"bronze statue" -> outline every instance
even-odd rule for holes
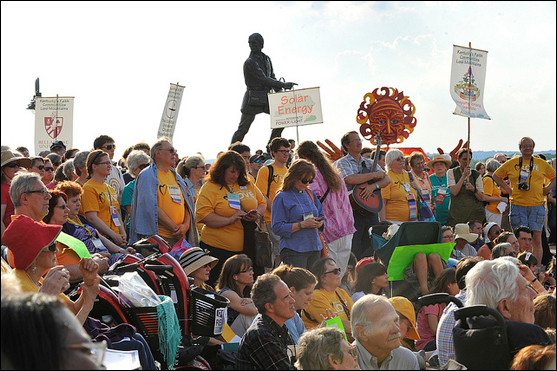
[[[293,85],[298,85],[291,82],[283,82],[276,79],[271,62],[270,58],[261,51],[263,47],[264,43],[263,37],[258,33],[250,35],[248,41],[251,52],[243,67],[246,89],[241,108],[242,113],[240,122],[237,130],[232,137],[231,143],[238,141],[242,142],[244,137],[248,132],[251,125],[255,118],[255,115],[263,112],[269,114],[269,107],[267,95],[272,89],[276,92],[286,89],[292,89]],[[276,137],[280,137],[284,128],[276,128],[272,130],[269,142]]]

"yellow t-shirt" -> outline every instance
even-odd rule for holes
[[[317,327],[322,321],[320,314],[327,316],[326,309],[332,309],[334,313],[338,313],[341,319],[348,320],[348,318],[338,297],[335,292],[331,292],[324,289],[316,289],[312,295],[312,299],[302,313],[301,317],[307,330],[310,330]],[[344,302],[347,308],[351,311],[354,303],[348,293],[344,290],[338,287],[336,291]],[[314,321],[310,320],[305,313],[309,314]]]
[[[229,217],[235,214],[238,210],[229,206],[228,199],[228,190],[219,184],[208,181],[202,187],[196,203],[196,220],[201,221],[211,213],[215,213],[220,216]],[[235,223],[219,228],[215,228],[204,225],[201,234],[201,241],[209,245],[229,251],[238,252],[243,251],[243,227],[241,221],[237,220]],[[238,194],[242,208],[247,212],[258,207],[260,205],[266,205],[266,201],[259,189],[251,182],[244,186],[240,187],[238,183],[229,186],[233,193]]]
[[[120,207],[117,194],[111,186],[105,183],[99,183],[92,179],[89,179],[85,184],[83,188],[83,193],[81,201],[84,216],[88,212],[95,211],[100,219],[116,233],[120,235],[120,230],[118,226],[116,226],[112,219],[110,210],[112,206],[118,211]]]
[[[510,180],[512,191],[510,198],[511,203],[518,206],[537,206],[542,205],[545,201],[543,194],[543,186],[545,178],[550,179],[556,178],[556,170],[544,160],[534,157],[533,168],[530,181],[530,189],[526,191],[518,189],[518,181],[520,172],[519,165],[520,156],[507,161],[496,170],[494,174],[503,179],[507,176]],[[530,167],[530,161],[523,160],[522,169],[528,172]]]
[[[272,164],[273,168],[273,181],[271,182],[269,194],[269,199],[273,201],[277,193],[279,188],[282,187],[283,179],[286,174],[288,170],[286,166],[281,168],[277,167],[276,165]],[[269,170],[267,166],[262,166],[257,175],[256,185],[263,195],[267,195],[268,184],[269,174]],[[264,214],[265,224],[267,225],[271,223],[271,212],[267,209]]]
[[[33,293],[39,292],[39,288],[31,280],[23,269],[14,269],[10,274],[14,275],[20,284],[21,288],[21,291],[25,293],[29,292]],[[67,303],[70,301],[69,297],[64,294],[65,293],[61,293],[57,296],[65,303]],[[39,281],[39,285],[42,285],[43,279],[42,276]]]
[[[410,210],[407,198],[407,194],[412,193],[417,203],[417,194],[410,184],[410,179],[408,173],[405,171],[401,174],[394,173],[391,169],[387,174],[391,180],[391,182],[388,186],[381,189],[382,198],[386,203],[386,220],[405,222],[409,221],[410,215]],[[409,191],[404,188],[406,187]]]
[[[501,197],[501,191],[499,187],[492,178],[488,176],[483,176],[483,189],[484,187],[483,193],[489,196],[496,197]],[[486,209],[492,213],[497,214],[501,214],[501,212],[497,209],[497,205],[501,202],[497,201],[495,202],[490,202],[486,205]]]
[[[175,224],[182,224],[184,220],[185,210],[184,198],[174,175],[170,169],[166,174],[158,168],[158,179],[159,185],[157,191],[157,204],[168,216]],[[172,231],[165,227],[159,222],[158,227],[160,236],[167,238],[173,238]]]

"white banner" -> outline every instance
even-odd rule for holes
[[[59,140],[65,144],[68,149],[73,146],[73,115],[74,97],[36,97],[35,102],[35,155],[37,155],[42,151],[49,150],[52,143]]]
[[[285,91],[276,93],[268,94],[271,123],[271,129],[305,125],[318,124],[323,123],[319,87],[311,88]]]
[[[183,94],[184,86],[177,85],[171,83],[170,89],[167,98],[166,103],[162,115],[157,135],[157,139],[160,139],[162,137],[168,137],[172,141],[176,125],[176,121],[178,116],[179,111]]]
[[[487,55],[487,51],[463,47],[454,45],[453,52],[450,87],[451,96],[456,104],[455,114],[467,117],[474,118],[490,119],[484,108],[483,101],[485,91],[484,87],[485,83]]]

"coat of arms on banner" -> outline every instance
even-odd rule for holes
[[[472,69],[473,68],[469,67],[468,72],[464,74],[463,78],[454,86],[455,93],[459,94],[460,98],[474,102],[480,95],[480,90],[476,85],[474,76],[472,73]]]
[[[63,125],[63,117],[44,117],[44,123],[45,129],[47,133],[51,138],[56,139],[59,135],[62,129]]]

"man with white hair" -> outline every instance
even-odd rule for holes
[[[354,304],[351,314],[351,323],[352,333],[356,340],[355,341],[359,365],[362,370],[394,370],[398,369],[411,370],[420,370],[419,364],[415,355],[408,349],[401,347],[401,337],[398,314],[386,297],[370,294],[361,298]]]

